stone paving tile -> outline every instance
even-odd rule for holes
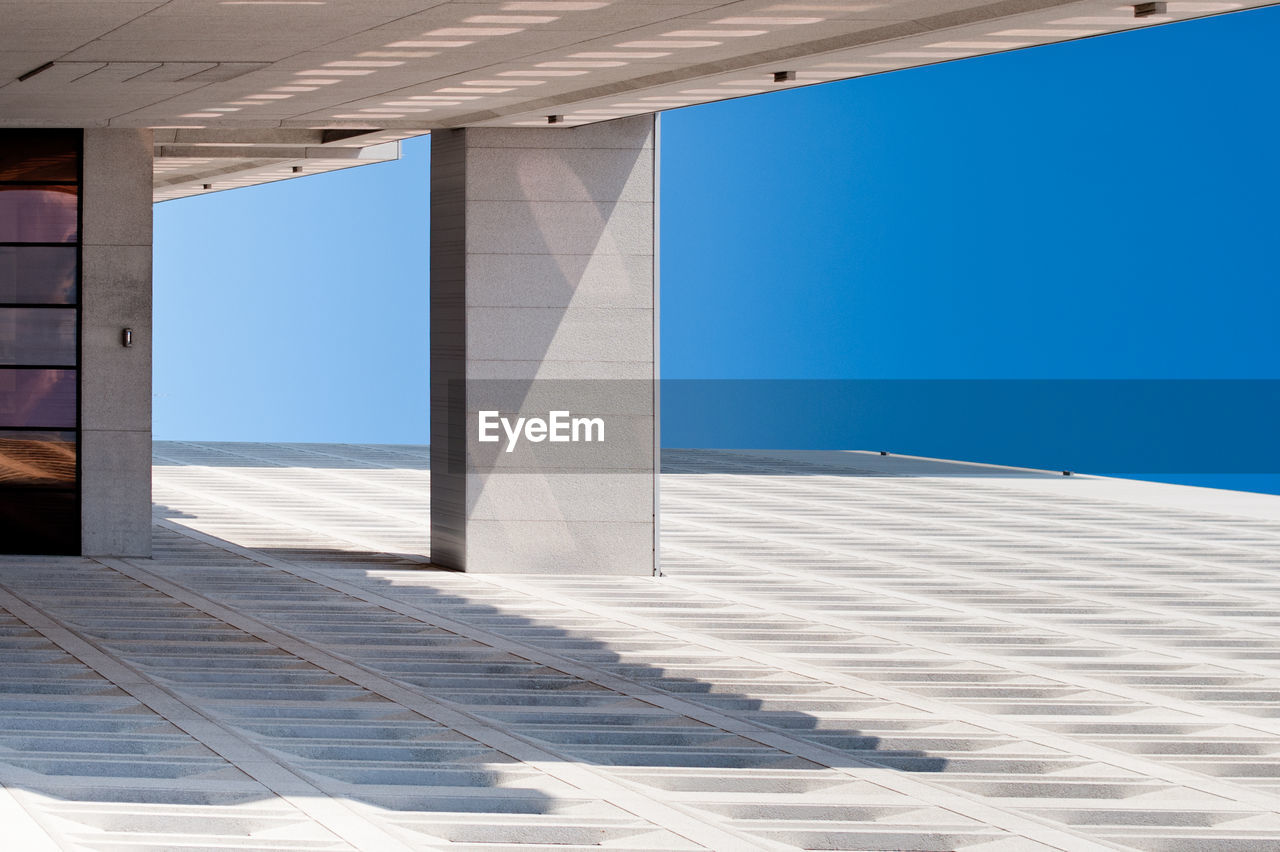
[[[0,679],[0,780],[43,832],[57,839],[64,848],[162,848],[181,836],[261,837],[262,842],[245,843],[241,848],[334,850],[352,848],[187,732],[69,651],[62,632],[42,618],[24,619],[13,613],[23,602],[7,600],[0,614],[0,644],[5,660]],[[41,560],[30,558],[5,558],[5,584],[22,574],[81,577],[99,568],[87,560]],[[17,825],[5,825],[10,840]]]
[[[429,467],[425,448],[406,446],[157,443],[155,560],[5,559],[0,581],[0,640],[11,663],[0,675],[0,763],[0,813],[65,849],[675,849],[1280,850],[1280,686],[1280,516],[1229,514],[1170,485],[1168,504],[1006,470],[835,455],[787,456],[705,451],[664,452],[662,578],[496,577],[424,570]]]

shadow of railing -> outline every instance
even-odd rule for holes
[[[499,725],[554,745],[557,750],[587,763],[621,766],[729,768],[819,768],[817,764],[780,752],[767,752],[748,737],[716,730],[693,709],[688,716],[649,705],[631,714],[610,706],[620,699],[639,702],[655,691],[700,707],[707,715],[726,714],[823,747],[832,765],[870,763],[909,772],[942,772],[948,761],[922,751],[884,748],[881,738],[842,725],[833,718],[784,707],[809,702],[823,706],[866,705],[867,696],[851,692],[842,697],[826,682],[779,692],[762,680],[756,693],[735,689],[731,677],[698,676],[698,668],[713,672],[715,662],[700,663],[688,670],[641,661],[647,641],[639,629],[615,641],[628,649],[624,651],[586,627],[570,628],[428,584],[398,583],[395,571],[381,574],[356,581],[360,588],[421,611],[424,622],[462,625],[458,636],[473,642],[518,642],[517,648],[506,652],[498,670],[471,672],[449,660],[436,661],[357,643],[341,647],[344,656]],[[616,694],[580,676],[553,674],[556,662],[530,663],[549,655],[592,668],[605,680],[623,677],[631,687]],[[330,624],[306,624],[290,619],[291,633],[318,643],[329,642]],[[669,641],[650,640],[655,652],[673,649]],[[333,553],[321,565],[341,563],[341,553]],[[701,751],[698,744],[715,741],[715,748]],[[724,654],[703,650],[711,661]],[[303,551],[297,561],[309,560],[313,552]],[[680,647],[682,655],[696,648]],[[618,625],[601,630],[618,632]]]
[[[514,734],[556,761],[604,768],[669,797],[683,790],[770,794],[781,782],[792,793],[821,793],[849,780],[829,768],[872,766],[891,771],[945,773],[949,762],[922,749],[900,748],[843,720],[844,711],[875,699],[790,677],[778,686],[764,669],[687,647],[663,661],[671,642],[566,610],[574,624],[522,611],[534,599],[495,600],[490,586],[461,586],[465,579],[449,572],[429,576],[411,559],[369,550],[267,547],[256,563],[235,545],[159,527],[177,545],[138,566],[405,687],[502,734]],[[233,628],[98,562],[65,560],[0,575],[0,582],[303,778],[311,779],[328,794],[401,813],[570,815],[584,803],[535,781],[540,770],[449,729],[324,668]],[[171,825],[221,824],[221,809],[272,797],[167,722],[78,668],[22,668],[14,660],[0,700],[0,780],[56,801],[60,817],[92,827],[124,819],[95,809],[97,805],[199,807],[173,814]],[[699,452],[698,471],[764,473],[761,459]],[[156,516],[178,525],[196,516],[180,505],[155,505]],[[244,454],[219,453],[222,464],[250,467],[263,463]],[[301,454],[317,467],[330,464],[316,444]],[[405,447],[406,464],[425,464],[424,448]],[[678,450],[663,467],[691,473]],[[904,740],[930,722],[903,720]],[[368,599],[331,586],[354,582]]]

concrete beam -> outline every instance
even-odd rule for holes
[[[378,162],[397,159],[399,151],[399,142],[387,142],[364,147],[331,145],[327,146],[314,145],[302,146],[256,144],[252,145],[230,145],[210,143],[190,144],[159,144],[154,147],[156,159],[169,158],[232,159],[243,160],[273,159],[278,160],[310,159],[363,160]]]

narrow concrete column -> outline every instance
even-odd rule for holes
[[[86,129],[84,139],[82,199],[81,416],[81,549],[86,555],[149,556],[151,552],[151,385],[152,135],[150,130],[118,129]],[[132,347],[123,346],[122,330],[132,329]]]
[[[647,115],[570,129],[474,128],[432,132],[431,225],[432,562],[473,572],[648,574],[654,569],[656,485],[656,288],[655,283],[656,119]],[[553,410],[602,421],[603,441],[554,443],[526,435],[510,453],[504,430],[500,442],[480,442],[480,411],[497,410],[507,417],[548,418]]]

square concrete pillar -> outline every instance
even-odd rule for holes
[[[657,480],[656,355],[656,119],[646,115],[576,128],[475,128],[432,132],[431,227],[432,561],[471,572],[650,575],[655,565]],[[524,419],[549,421],[556,410],[585,424],[578,434],[567,424],[556,443],[526,429],[515,441],[490,418],[487,432],[480,418],[495,411],[511,426]],[[600,435],[589,432],[599,420]]]
[[[150,130],[102,128],[85,130],[82,185],[81,354],[80,378],[81,550],[86,555],[151,556],[151,387],[152,135]],[[122,329],[132,329],[132,347],[122,346]]]

